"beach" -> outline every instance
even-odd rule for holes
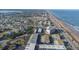
[[[70,41],[71,41],[73,45],[71,46],[75,45],[73,46],[78,47],[79,45],[79,32],[74,29],[73,27],[66,23],[61,20],[55,16],[49,13],[50,14],[49,18],[50,16],[51,21],[55,23],[55,25],[59,28],[63,28],[65,32],[67,32],[70,38],[71,38]]]

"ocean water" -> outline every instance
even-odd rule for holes
[[[50,10],[50,12],[59,18],[61,19],[59,20],[61,20],[68,24],[76,30],[79,31],[79,10]]]

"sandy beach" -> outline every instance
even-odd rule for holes
[[[52,22],[59,28],[63,28],[65,32],[67,32],[72,39],[70,40],[73,44],[74,41],[77,45],[75,46],[79,46],[79,32],[74,29],[73,27],[66,23],[60,20],[60,19],[53,15],[49,12],[48,12],[50,16],[49,16]]]

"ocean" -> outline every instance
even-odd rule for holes
[[[75,10],[71,9],[73,10],[50,10],[51,14],[53,14],[61,20],[63,21],[72,27],[76,30],[79,31],[79,10]]]

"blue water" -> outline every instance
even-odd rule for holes
[[[50,10],[54,15],[58,17],[62,20],[66,22],[75,26],[79,26],[79,10]]]

